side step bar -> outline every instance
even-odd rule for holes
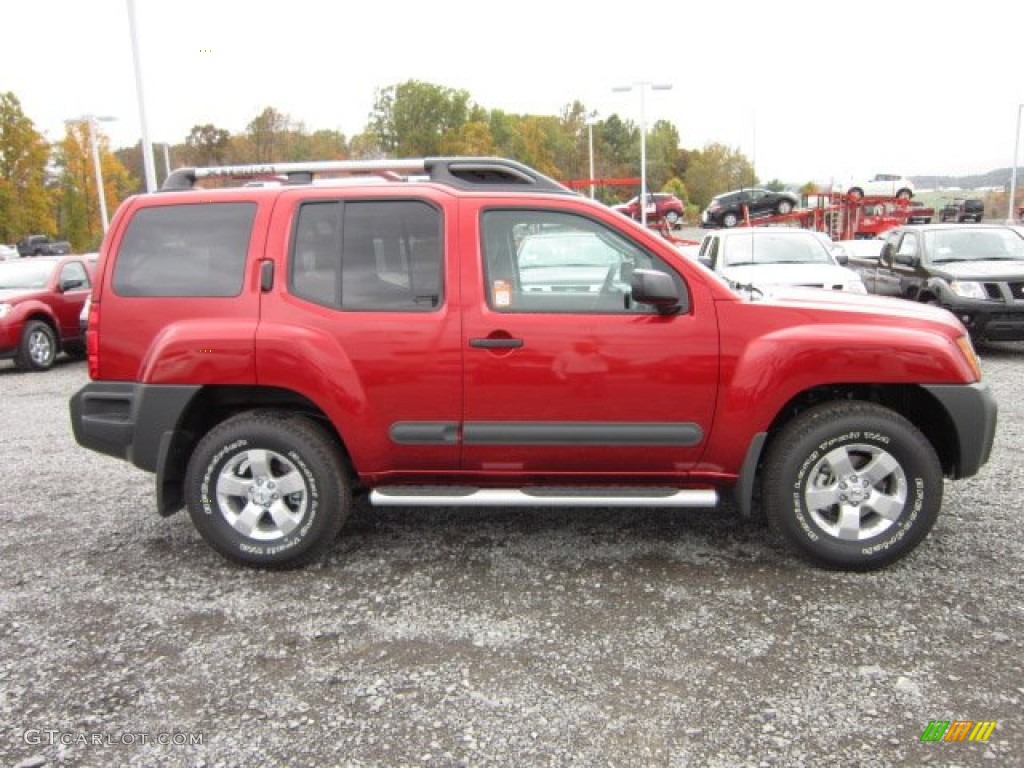
[[[560,488],[548,487],[537,487],[521,489],[487,489],[441,486],[391,486],[374,489],[368,498],[373,506],[473,506],[494,507],[498,506],[523,507],[653,507],[704,508],[717,506],[718,492],[712,489],[690,489],[633,487],[629,488],[573,487]]]

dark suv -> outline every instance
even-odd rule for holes
[[[708,206],[701,214],[701,225],[705,227],[735,227],[744,220],[745,213],[750,218],[772,215],[784,215],[792,212],[799,202],[799,198],[794,194],[783,191],[776,192],[764,189],[750,188],[721,194],[713,198]]]
[[[187,169],[173,172],[161,193],[131,197],[120,206],[103,244],[87,325],[90,382],[71,399],[71,420],[78,443],[156,474],[156,509],[167,516],[184,506],[209,545],[230,559],[262,567],[288,567],[314,559],[332,547],[356,496],[378,505],[678,508],[715,506],[726,493],[749,516],[756,498],[770,524],[807,558],[834,568],[876,569],[908,553],[924,538],[939,514],[944,479],[974,475],[989,456],[997,411],[963,327],[945,311],[921,305],[890,315],[892,301],[863,306],[821,291],[812,295],[746,300],[662,237],[519,163],[495,158],[431,158]],[[201,189],[202,181],[282,176],[290,183]],[[312,183],[314,175],[369,174],[381,177]]]
[[[980,199],[954,199],[951,203],[943,207],[940,212],[940,222],[956,222],[960,223],[970,221],[980,223],[984,215],[984,202]]]

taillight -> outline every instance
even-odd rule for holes
[[[99,376],[99,338],[100,302],[93,296],[88,315],[86,338],[88,372],[91,379],[96,380]]]

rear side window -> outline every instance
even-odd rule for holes
[[[247,251],[256,210],[256,203],[243,202],[160,206],[142,209],[132,217],[117,255],[113,276],[113,288],[117,294],[130,297],[225,297],[238,295],[242,287]]]
[[[296,221],[292,253],[289,285],[292,293],[313,302],[342,310],[423,312],[436,309],[442,302],[441,216],[438,210],[425,202],[412,200],[386,200],[382,201],[312,201],[301,205]]]

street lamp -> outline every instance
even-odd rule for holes
[[[612,92],[630,92],[636,87],[640,92],[640,120],[641,142],[641,174],[640,197],[641,224],[646,228],[647,220],[646,213],[647,209],[646,160],[646,132],[645,109],[645,92],[647,88],[654,90],[668,90],[672,89],[672,84],[658,84],[647,81],[637,81],[630,85],[614,87]]]
[[[1018,111],[1014,146],[1013,161],[1013,165],[1011,171],[1011,179],[1008,204],[1007,221],[1006,223],[1011,224],[1015,223],[1015,198],[1017,182],[1018,154],[1021,124],[1021,114],[1024,109],[1024,104],[1018,104]]]
[[[114,121],[118,118],[107,116],[99,116],[88,114],[77,118],[66,120],[65,123],[69,125],[83,122],[88,124],[91,153],[94,167],[103,234],[106,235],[108,227],[108,215],[97,138],[98,122],[109,122]]]
[[[593,127],[598,121],[598,112],[592,111],[587,118],[586,123],[588,130],[589,160],[589,182],[590,196],[593,200],[595,196],[595,186],[594,181],[595,177],[594,158],[593,133]]]

